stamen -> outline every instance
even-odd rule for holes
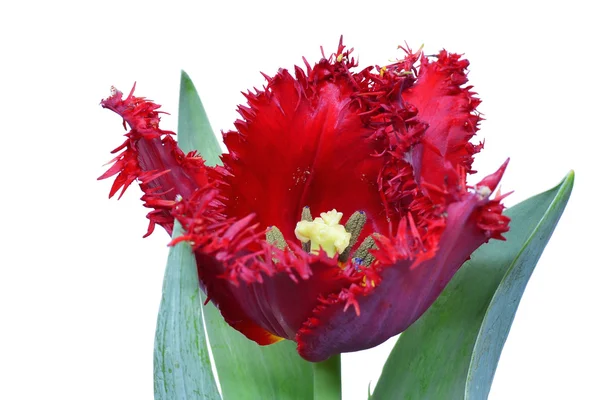
[[[268,243],[273,245],[282,251],[288,247],[284,237],[282,233],[276,226],[272,226],[266,233],[266,239]]]
[[[357,211],[352,214],[348,220],[345,225],[345,230],[351,234],[350,242],[347,248],[340,255],[339,260],[343,262],[347,261],[349,257],[350,252],[352,248],[356,243],[361,232],[366,222],[366,214],[362,211]]]
[[[309,207],[307,206],[305,206],[302,211],[301,218],[302,221],[307,221],[312,222],[313,220],[313,218]]]
[[[370,236],[367,236],[353,255],[352,259],[354,260],[356,264],[359,264],[363,266],[369,266],[373,262],[375,257],[368,251],[372,249],[377,249],[374,239]]]
[[[305,206],[302,211],[301,218],[302,221],[307,221],[312,222],[313,220],[312,214],[311,214],[309,206]],[[309,240],[308,242],[302,243],[302,247],[305,252],[310,252],[311,246],[311,244]]]
[[[272,226],[267,230],[266,235],[266,239],[268,243],[273,245],[279,249],[284,250],[289,247],[285,241],[285,239],[282,233],[276,226]],[[272,261],[277,264],[279,260],[275,257],[272,257]]]
[[[318,253],[321,247],[330,257],[334,257],[335,254],[343,252],[348,246],[351,236],[339,222],[342,218],[343,214],[334,210],[322,213],[321,212],[320,217],[311,222],[309,221],[302,221],[298,222],[295,231],[296,237],[303,242],[311,242],[310,252],[314,253]]]

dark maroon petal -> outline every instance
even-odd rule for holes
[[[459,268],[469,257],[472,252],[492,237],[493,233],[480,228],[479,224],[480,216],[491,201],[477,193],[466,193],[460,201],[450,204],[447,210],[446,228],[440,239],[438,251],[434,257],[416,264],[411,260],[401,260],[390,266],[372,266],[380,269],[378,281],[374,289],[365,291],[366,295],[354,297],[360,314],[348,308],[347,299],[335,295],[330,297],[327,302],[316,308],[313,316],[309,318],[297,335],[298,349],[300,355],[310,361],[322,361],[334,354],[360,350],[372,347],[405,330],[425,312],[439,295]],[[506,166],[504,164],[499,171],[484,180],[490,190],[494,190]]]
[[[278,273],[266,278],[261,282],[249,283],[241,282],[237,286],[228,280],[220,278],[222,267],[215,259],[199,254],[197,258],[199,267],[199,273],[208,297],[220,310],[225,320],[233,327],[260,344],[267,344],[264,340],[274,340],[264,335],[264,330],[282,338],[294,340],[296,333],[318,304],[318,298],[324,293],[337,292],[349,284],[333,260],[315,261],[310,264],[312,274],[307,280],[297,275],[293,280],[287,273]]]

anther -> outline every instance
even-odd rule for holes
[[[284,237],[282,233],[276,226],[272,226],[266,233],[266,239],[268,243],[273,245],[282,251],[288,247]]]
[[[302,221],[307,221],[312,222],[313,218],[309,207],[305,206],[302,211],[301,218]],[[309,253],[311,249],[311,244],[309,240],[308,242],[302,243],[302,248],[305,252]]]
[[[377,249],[374,239],[370,235],[364,239],[364,240],[354,254],[353,253],[352,259],[356,261],[363,266],[369,266],[373,262],[375,257],[368,251],[372,249]]]
[[[267,230],[266,235],[266,239],[268,243],[273,245],[279,249],[282,250],[289,248],[282,233],[276,226],[272,226]],[[276,257],[272,257],[272,261],[276,264],[279,260]]]
[[[362,211],[355,211],[350,217],[344,226],[345,230],[351,234],[350,242],[347,248],[340,254],[339,259],[340,261],[344,262],[348,260],[350,252],[352,248],[356,243],[361,232],[366,222],[366,214]]]

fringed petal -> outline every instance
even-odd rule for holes
[[[460,200],[449,205],[447,211],[446,227],[439,241],[439,248],[435,256],[416,262],[407,257],[411,250],[403,252],[402,249],[413,241],[412,235],[408,235],[408,243],[400,237],[395,237],[397,255],[385,260],[391,264],[374,263],[366,272],[362,284],[352,286],[326,298],[314,309],[313,314],[304,324],[297,334],[298,351],[303,358],[315,362],[322,361],[334,354],[360,350],[372,347],[405,330],[424,313],[437,298],[463,263],[467,260],[472,252],[503,229],[488,230],[481,226],[481,220],[508,221],[507,217],[500,217],[501,209],[495,200],[491,200],[477,192],[465,193]],[[499,171],[486,179],[490,187],[495,187],[504,170],[504,165]],[[506,224],[500,222],[505,232]],[[388,257],[393,252],[385,251]],[[348,309],[351,305],[354,311]]]
[[[128,97],[123,99],[123,93],[113,88],[111,96],[100,103],[103,107],[111,110],[123,117],[123,124],[127,123],[131,129],[125,135],[127,140],[112,153],[120,153],[111,161],[113,164],[106,173],[97,179],[105,179],[118,174],[112,186],[109,197],[121,190],[120,198],[128,187],[137,179],[144,194],[141,198],[144,202],[144,206],[153,209],[148,215],[149,225],[146,236],[152,233],[156,224],[161,225],[171,235],[174,221],[171,212],[178,195],[184,197],[190,197],[197,187],[206,185],[207,177],[203,160],[194,153],[184,154],[178,147],[172,136],[173,132],[161,130],[159,126],[159,105],[143,98],[133,96],[135,84]]]
[[[375,155],[382,150],[382,143],[371,137],[373,131],[364,124],[360,99],[356,99],[357,87],[348,69],[354,63],[340,49],[340,54],[323,60],[306,72],[296,66],[294,78],[287,70],[281,70],[273,77],[267,77],[268,83],[265,89],[245,94],[249,104],[238,108],[243,120],[236,121],[237,131],[227,132],[223,139],[230,153],[222,158],[229,174],[224,179],[223,193],[228,215],[239,218],[254,212],[262,228],[277,226],[286,238],[294,238],[294,229],[304,207],[309,206],[316,215],[334,208],[348,216],[359,208],[369,215],[368,232],[378,230],[385,222],[385,216],[380,214],[381,202],[377,187],[377,178],[384,161]]]
[[[413,151],[412,164],[416,180],[425,194],[432,198],[435,203],[445,202],[449,195],[455,197],[466,190],[463,177],[465,173],[473,173],[472,166],[473,156],[482,149],[482,144],[473,144],[469,142],[476,132],[481,118],[476,108],[481,102],[475,95],[471,86],[463,86],[468,82],[466,69],[470,65],[467,59],[461,59],[460,55],[449,53],[443,50],[433,60],[423,56],[416,83],[402,94],[403,101],[418,109],[418,119],[428,125],[419,147]]]

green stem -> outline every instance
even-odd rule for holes
[[[341,379],[341,357],[339,354],[330,357],[328,360],[318,363],[313,363],[314,400],[341,400],[342,396]]]

